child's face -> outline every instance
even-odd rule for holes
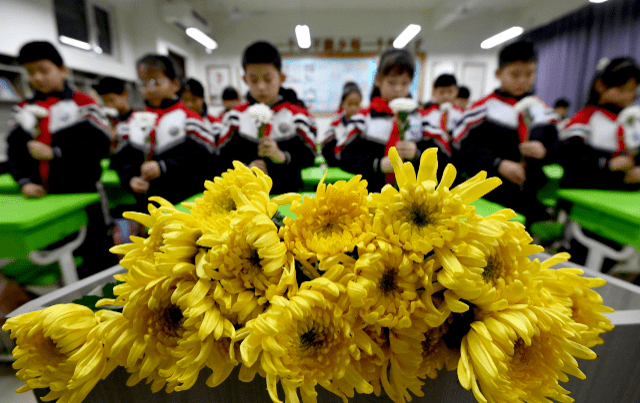
[[[501,87],[502,91],[515,97],[519,97],[531,91],[536,78],[537,62],[531,62],[517,61],[509,64],[503,68],[496,71],[496,76],[501,83]]]
[[[182,99],[185,106],[189,109],[197,113],[201,115],[204,107],[204,98],[196,96],[190,91],[184,91],[182,95]]]
[[[635,78],[630,78],[624,85],[616,87],[607,87],[603,85],[601,81],[596,83],[596,90],[600,95],[599,104],[613,104],[619,107],[624,108],[632,105],[634,102],[637,96],[638,83]]]
[[[554,108],[555,112],[562,118],[564,118],[567,114],[568,110],[567,107],[561,106],[559,106]]]
[[[172,80],[168,78],[160,67],[154,66],[143,65],[138,67],[138,75],[141,81],[141,89],[144,97],[151,106],[159,108],[163,100],[168,99],[173,99],[180,88],[179,80],[176,79]]]
[[[469,103],[469,99],[467,98],[459,98],[459,97],[455,99],[454,103],[459,107],[465,111]]]
[[[376,76],[375,83],[379,88],[381,96],[385,101],[389,102],[395,99],[407,97],[413,80],[409,73],[405,72],[401,74],[396,74],[392,73],[385,76]]]
[[[359,111],[361,107],[362,98],[361,95],[356,92],[352,92],[346,96],[341,106],[345,113],[346,118],[349,118]]]
[[[109,93],[101,95],[101,97],[106,107],[114,108],[122,115],[126,113],[130,110],[129,101],[129,94],[126,90],[121,94],[113,93]]]
[[[64,83],[69,71],[66,66],[59,67],[51,61],[47,59],[40,60],[26,63],[23,65],[27,72],[29,80],[34,89],[46,94],[62,91],[64,88]]]
[[[284,74],[280,73],[274,65],[269,63],[258,63],[254,64],[248,64],[245,69],[245,74],[243,79],[249,87],[251,95],[256,101],[269,105],[273,104],[277,101],[280,88],[282,83],[286,78]]]
[[[453,85],[449,86],[443,87],[438,87],[434,88],[432,96],[436,103],[440,105],[444,103],[453,103],[456,99],[459,91],[457,85]]]
[[[242,102],[240,99],[233,99],[231,100],[223,100],[223,104],[226,112],[234,108]]]

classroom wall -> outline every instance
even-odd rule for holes
[[[198,58],[204,53],[204,48],[190,39],[177,27],[164,22],[160,13],[160,0],[97,0],[96,3],[107,7],[115,18],[115,26],[113,40],[119,52],[114,56],[100,55],[78,49],[59,43],[52,0],[2,0],[2,24],[0,24],[0,54],[16,56],[23,43],[32,40],[48,40],[54,43],[61,53],[67,66],[73,69],[103,75],[111,75],[130,80],[136,80],[135,60],[144,53],[151,52],[166,53],[167,49],[171,49],[185,57],[188,75],[204,79],[204,75],[199,68]]]

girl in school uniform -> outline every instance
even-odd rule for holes
[[[393,168],[387,155],[391,147],[395,147],[403,161],[411,161],[417,167],[423,151],[431,147],[440,147],[438,156],[440,173],[450,158],[445,150],[446,139],[441,138],[438,133],[431,133],[426,131],[427,126],[423,125],[423,117],[417,109],[408,115],[406,128],[400,139],[401,133],[399,120],[388,104],[393,100],[406,97],[413,81],[415,70],[415,62],[412,54],[403,49],[389,49],[381,55],[379,66],[376,73],[370,106],[353,116],[347,128],[347,135],[337,141],[336,154],[341,169],[356,174],[361,174],[368,183],[368,191],[380,191],[385,184],[394,184]]]
[[[169,57],[151,54],[145,56],[137,62],[137,68],[146,105],[145,111],[136,112],[120,132],[120,140],[111,162],[113,168],[118,172],[123,186],[136,195],[141,209],[145,209],[147,197],[157,195],[163,197],[173,203],[178,203],[202,191],[205,179],[211,179],[218,173],[214,166],[214,138],[209,127],[197,113],[186,108],[178,96],[181,86],[181,72],[175,61]]]
[[[325,134],[321,147],[322,154],[326,161],[327,165],[337,167],[338,162],[335,156],[335,150],[340,138],[346,137],[346,129],[349,119],[360,110],[362,101],[362,96],[359,86],[354,82],[347,82],[344,86],[339,110],[336,112],[336,116],[333,118],[329,128]]]
[[[638,153],[640,149],[640,107],[631,105],[635,104],[640,76],[640,69],[633,59],[624,57],[611,60],[603,59],[593,80],[589,98],[585,107],[573,116],[560,135],[558,145],[560,161],[566,172],[559,186],[569,188],[624,189],[640,189],[640,158]]]

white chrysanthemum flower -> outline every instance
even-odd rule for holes
[[[262,103],[258,103],[249,107],[248,110],[249,115],[253,118],[257,126],[259,127],[265,124],[270,123],[273,115],[273,111],[266,105]]]
[[[117,109],[109,107],[104,107],[103,106],[102,111],[107,117],[112,118],[117,118],[119,115],[119,113]]]
[[[155,123],[158,117],[157,113],[142,111],[134,113],[133,122],[134,125],[142,127],[143,130],[151,128]]]
[[[632,126],[640,121],[640,106],[636,105],[632,105],[623,109],[618,116],[617,122],[622,125]]]
[[[442,103],[439,107],[439,110],[443,112],[450,112],[453,108],[453,104],[449,102],[444,102],[446,103]]]
[[[539,102],[535,97],[531,96],[527,96],[515,104],[514,108],[517,113],[521,113],[528,110],[533,107],[539,104]]]
[[[414,99],[408,98],[398,98],[389,102],[389,106],[395,114],[402,112],[412,112],[418,108],[418,103]]]
[[[49,115],[49,111],[45,108],[41,106],[34,104],[29,104],[24,107],[24,111],[25,110],[33,115],[37,118],[43,118]]]

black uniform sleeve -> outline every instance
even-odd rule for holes
[[[16,181],[21,186],[28,183],[41,183],[40,176],[38,169],[38,162],[30,156],[27,146],[28,141],[33,140],[32,136],[22,129],[19,125],[15,125],[9,134],[7,141],[8,145],[8,163],[11,174]]]
[[[554,122],[550,124],[542,125],[535,126],[531,131],[529,136],[530,140],[536,140],[541,142],[545,147],[547,151],[547,154],[544,160],[545,165],[546,164],[555,162],[556,158],[556,144],[558,140],[558,133],[557,126]]]
[[[134,148],[125,139],[115,151],[111,159],[111,168],[115,170],[118,174],[123,188],[129,192],[134,193],[130,186],[131,179],[140,175],[140,169],[145,159],[143,152]]]
[[[574,136],[559,142],[557,146],[557,151],[563,158],[559,160],[565,171],[564,177],[561,182],[561,187],[572,188],[611,189],[620,189],[625,187],[623,180],[625,172],[611,171],[608,164],[611,156],[609,153],[597,150],[586,144],[579,136]]]
[[[492,140],[491,133],[495,126],[486,120],[478,125],[469,129],[469,133],[460,143],[458,160],[462,165],[464,170],[471,176],[482,170],[486,171],[489,176],[498,176],[498,168],[503,159],[499,154],[497,145]]]

